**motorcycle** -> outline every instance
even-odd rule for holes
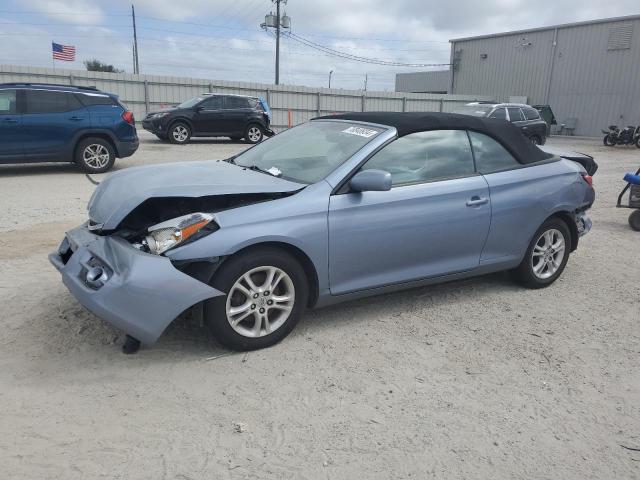
[[[633,144],[638,148],[640,148],[640,126],[631,126],[621,129],[614,125],[610,125],[608,130],[601,130],[605,135],[603,140],[604,146],[627,145]]]

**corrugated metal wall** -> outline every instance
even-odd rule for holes
[[[454,74],[454,93],[487,95],[506,102],[510,96],[525,96],[530,104],[550,104],[559,123],[571,118],[577,118],[576,135],[600,135],[600,130],[610,124],[627,125],[640,124],[640,18],[629,18],[611,21],[557,27],[557,45],[553,45],[556,28],[491,37],[453,41],[453,49],[459,52],[460,63]]]
[[[31,82],[69,84],[84,86],[95,86],[103,91],[118,94],[123,102],[134,112],[137,120],[141,120],[147,112],[178,103],[205,92],[213,92],[252,95],[266,98],[273,112],[273,128],[278,129],[287,128],[290,114],[293,126],[320,115],[353,111],[452,111],[459,105],[476,100],[488,100],[488,97],[472,95],[456,95],[373,92],[263,84],[148,75],[114,74],[110,73],[0,65],[0,83],[11,82]]]
[[[450,70],[442,70],[440,71],[414,72],[408,73],[400,73],[396,74],[395,83],[395,92],[449,92],[450,88]]]

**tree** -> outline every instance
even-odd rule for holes
[[[104,63],[96,59],[92,59],[90,60],[86,60],[83,62],[88,72],[89,71],[95,71],[117,73],[124,73],[124,70],[117,69],[112,65]]]

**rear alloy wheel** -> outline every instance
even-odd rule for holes
[[[248,126],[245,135],[245,140],[250,143],[254,144],[258,143],[263,140],[264,135],[262,129],[259,125],[254,124]]]
[[[634,210],[630,215],[628,219],[629,224],[632,229],[636,231],[640,231],[640,210]]]
[[[308,290],[306,276],[300,264],[286,252],[271,248],[260,248],[231,258],[224,263],[216,274],[212,282],[213,287],[228,294],[208,300],[205,304],[205,317],[212,334],[224,345],[235,350],[251,350],[270,346],[280,341],[293,330],[307,304]]]
[[[174,144],[184,144],[188,142],[191,135],[191,131],[188,125],[184,123],[179,122],[172,125],[169,130],[169,141]]]
[[[103,173],[109,170],[113,165],[115,161],[115,152],[111,144],[107,141],[101,138],[91,137],[81,141],[76,147],[75,162],[82,170],[88,173]]]
[[[525,286],[531,288],[543,288],[554,282],[562,273],[567,263],[571,246],[571,238],[569,230],[565,222],[557,218],[553,218],[546,221],[538,230],[534,236],[521,263],[513,272],[516,279]]]

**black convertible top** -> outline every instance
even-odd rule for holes
[[[400,137],[419,132],[433,130],[470,130],[485,134],[493,138],[503,145],[521,164],[528,164],[552,158],[553,154],[542,151],[530,142],[522,133],[518,127],[504,120],[492,119],[459,114],[430,112],[410,112],[406,113],[390,112],[354,112],[318,117],[314,119],[335,119],[374,123],[395,127]]]

